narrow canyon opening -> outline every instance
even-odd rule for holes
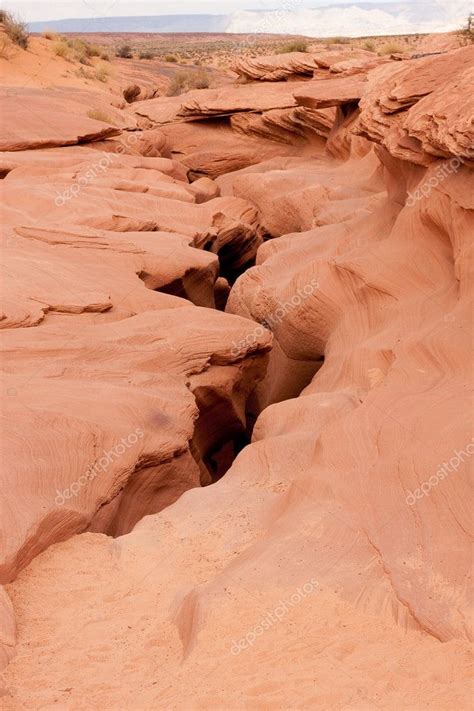
[[[387,37],[283,45],[272,36],[261,54],[234,36],[234,54],[213,63],[222,41],[206,35],[196,55],[179,57],[179,45],[197,38],[175,37],[165,56],[149,58],[149,38],[113,36],[106,60],[91,46],[83,64],[87,38],[31,37],[29,47],[0,58],[0,69],[11,72],[2,93],[0,180],[3,200],[1,237],[6,266],[2,283],[2,441],[0,561],[0,696],[9,711],[28,708],[252,709],[415,708],[466,709],[470,550],[468,492],[474,446],[464,413],[469,409],[473,211],[471,131],[466,116],[472,91],[474,45],[449,32],[439,37],[406,36],[401,47],[386,47]]]

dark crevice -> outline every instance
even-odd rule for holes
[[[207,457],[203,460],[211,477],[213,483],[222,478],[230,468],[238,454],[251,442],[250,438],[246,432],[241,432],[240,434],[236,434],[233,438],[227,441],[217,450],[209,453]]]
[[[273,402],[277,402],[298,396],[303,388],[307,385],[322,364],[322,360],[311,363],[289,363],[276,342],[272,368],[264,375],[268,356],[263,353],[245,356],[246,366],[231,363],[215,365],[211,362],[208,370],[192,379],[189,385],[200,413],[195,423],[193,437],[189,444],[189,454],[197,477],[195,485],[204,487],[217,482],[224,477],[241,451],[250,444],[255,423],[263,409]],[[255,232],[230,222],[220,236],[225,243],[216,251],[216,239],[208,239],[199,249],[215,253],[219,261],[219,275],[209,272],[207,280],[201,269],[192,269],[167,284],[158,284],[155,275],[144,272],[138,274],[147,287],[156,291],[186,299],[197,305],[224,311],[232,286],[238,278],[256,264],[256,257],[248,259],[249,247],[257,242]],[[152,479],[159,475],[145,472],[134,477],[134,486],[140,485],[154,499],[150,492],[153,486],[160,490],[160,484]],[[211,372],[214,367],[234,369],[227,377],[214,377]],[[270,403],[261,397],[262,387],[270,393]],[[271,239],[272,235],[264,233],[263,240]],[[175,491],[172,501],[180,493]],[[240,239],[235,238],[236,231]]]
[[[207,377],[205,382],[192,389],[199,411],[199,416],[196,420],[191,450],[200,468],[202,474],[204,469],[208,476],[208,483],[213,483],[221,479],[232,465],[238,454],[250,443],[255,420],[258,415],[254,409],[257,402],[254,396],[255,390],[265,368],[268,355],[261,354],[246,357],[247,364],[243,372],[239,364],[224,367],[230,368],[234,371],[224,385],[213,383],[213,378]]]
[[[180,277],[173,280],[165,284],[160,283],[162,280],[162,276],[156,277],[155,275],[145,271],[138,272],[137,275],[144,283],[147,288],[154,291],[179,297],[187,300],[197,306],[205,307],[215,309],[214,292],[216,288],[214,282],[214,274],[212,270],[207,270],[196,268],[191,268]]]

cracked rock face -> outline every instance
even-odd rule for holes
[[[257,83],[135,102],[109,132],[93,130],[80,113],[62,126],[61,96],[51,106],[52,144],[43,127],[31,134],[31,117],[16,121],[8,111],[0,167],[3,178],[2,381],[4,416],[0,551],[0,651],[3,708],[7,711],[36,708],[93,709],[469,709],[471,487],[474,442],[466,415],[471,405],[473,176],[470,104],[472,49],[398,61],[347,51],[238,60],[236,70]],[[51,98],[37,92],[38,112]],[[142,131],[135,117],[151,122]]]

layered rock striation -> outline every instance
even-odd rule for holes
[[[310,73],[292,57],[250,63],[258,83],[136,103],[133,109],[167,145],[168,158],[121,153],[107,171],[61,205],[54,202],[83,177],[99,149],[88,146],[4,152],[0,157],[6,201],[4,239],[8,256],[2,366],[8,407],[3,526],[0,661],[6,663],[4,701],[7,711],[56,705],[79,710],[137,707],[144,709],[265,708],[468,709],[470,704],[471,572],[471,479],[474,443],[466,414],[471,404],[473,176],[470,101],[472,50],[468,47],[428,57],[365,64],[349,75],[282,82],[293,73]],[[104,140],[125,145],[130,130]]]

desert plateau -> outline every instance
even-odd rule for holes
[[[174,16],[164,2],[136,3],[137,17],[112,17],[119,8],[71,1],[79,16],[53,7],[21,19],[13,1],[0,11],[1,342],[0,595],[0,710],[9,711],[472,711],[472,572],[474,177],[474,39],[472,17],[460,26],[445,19],[450,0],[412,9],[409,2],[347,5],[321,10],[235,1],[219,10],[217,2],[185,2],[196,14]],[[329,30],[311,26],[314,12]],[[328,36],[340,16],[341,36]],[[250,32],[253,11],[261,24]]]

